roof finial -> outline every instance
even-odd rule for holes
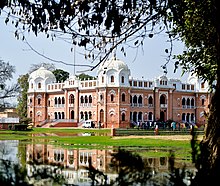
[[[115,42],[115,38],[113,36],[113,55],[112,57],[115,61],[116,59],[116,51]]]

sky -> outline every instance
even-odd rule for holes
[[[48,63],[53,63],[56,67],[64,70],[69,72],[70,74],[74,74],[74,69],[77,74],[77,72],[85,70],[85,68],[76,67],[76,68],[62,64],[53,62],[41,56],[33,51],[25,42],[21,40],[17,40],[14,35],[15,27],[9,24],[7,26],[4,21],[4,16],[0,16],[0,59],[11,64],[15,66],[16,70],[13,81],[16,81],[19,75],[27,74],[32,64],[38,64],[43,62]],[[135,49],[131,49],[127,50],[127,54],[125,58],[120,52],[117,52],[117,58],[123,61],[127,64],[131,71],[131,75],[133,78],[151,80],[162,75],[163,75],[163,69],[161,67],[166,61],[166,56],[165,49],[170,47],[164,34],[159,36],[156,36],[151,39],[146,39],[144,43],[143,49],[139,48],[137,54]],[[64,42],[64,41],[56,39],[55,41],[51,41],[51,39],[46,38],[45,34],[41,34],[37,37],[33,33],[27,34],[26,38],[28,42],[35,50],[44,55],[55,60],[62,61],[66,63],[70,63],[74,64],[74,59],[76,64],[87,64],[91,65],[90,62],[85,60],[82,54],[84,52],[82,48],[76,47],[75,50],[75,58],[74,56],[74,52],[71,52],[71,48],[70,44]],[[181,77],[181,68],[175,73],[173,73],[174,67],[174,62],[171,61],[168,65],[168,69],[167,78],[181,78],[184,82],[187,76]],[[173,48],[173,54],[178,54],[182,52],[183,48],[183,44],[175,42]],[[97,68],[92,71],[84,72],[90,75],[96,76],[98,74],[96,72]]]

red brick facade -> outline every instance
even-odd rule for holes
[[[177,79],[169,79],[165,76],[161,76],[151,81],[147,80],[139,80],[130,78],[130,71],[125,63],[119,60],[112,59],[102,64],[99,69],[97,79],[91,80],[80,80],[72,75],[69,79],[62,83],[57,83],[53,74],[49,71],[41,67],[41,68],[31,74],[29,80],[28,103],[28,116],[32,118],[33,123],[36,125],[50,122],[77,123],[90,119],[97,123],[101,122],[103,128],[129,128],[131,123],[161,120],[161,121],[172,120],[179,122],[191,122],[200,124],[204,124],[206,120],[204,113],[208,111],[208,105],[210,102],[211,95],[208,91],[208,85],[195,77],[190,76],[187,83],[183,83]]]

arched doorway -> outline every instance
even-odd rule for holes
[[[165,121],[165,112],[164,111],[160,111],[160,121]]]
[[[133,122],[137,123],[137,112],[133,112]]]
[[[74,119],[74,112],[75,111],[71,110],[70,117],[70,119]]]
[[[100,111],[100,122],[104,122],[104,110],[102,108]]]
[[[166,96],[164,94],[160,96],[160,104],[166,104]]]

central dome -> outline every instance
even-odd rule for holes
[[[40,68],[36,70],[31,73],[29,79],[35,79],[40,77],[44,79],[50,78],[51,79],[56,79],[54,74],[50,71],[44,68],[45,67],[40,67]]]
[[[122,61],[117,59],[114,57],[113,57],[109,60],[105,61],[100,65],[99,70],[100,71],[114,69],[118,71],[123,70],[128,70],[128,66]]]

